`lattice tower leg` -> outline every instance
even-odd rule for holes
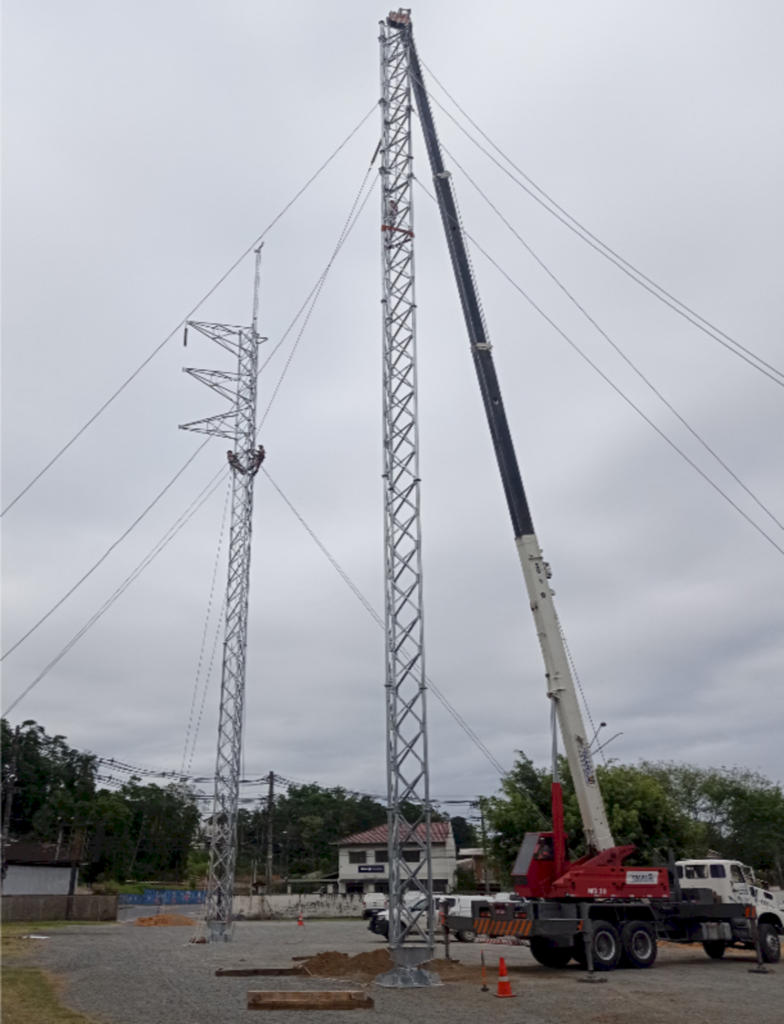
[[[385,499],[386,662],[387,759],[389,847],[389,946],[397,967],[381,984],[428,984],[431,977],[415,966],[433,957],[434,921],[423,625],[414,281],[414,245],[412,199],[411,100],[406,39],[382,22],[380,38],[382,103],[381,183],[382,191],[384,491]],[[411,910],[413,894],[419,895],[422,909]]]

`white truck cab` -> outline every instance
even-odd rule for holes
[[[784,894],[781,890],[771,891],[758,884],[752,868],[738,861],[715,858],[683,860],[676,862],[678,880],[682,890],[707,889],[713,893],[713,901],[719,903],[738,904],[755,907],[761,942],[768,962],[775,962],[779,959],[780,937],[784,932]],[[730,943],[709,942],[703,943],[710,956],[721,955],[725,946]]]

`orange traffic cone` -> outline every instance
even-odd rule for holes
[[[298,923],[297,921],[298,926],[304,926],[304,923],[301,911],[300,912],[298,918]]]
[[[515,997],[515,994],[511,991],[511,987],[508,976],[505,961],[502,956],[499,960],[499,970],[498,989],[496,993],[496,997],[505,998]]]

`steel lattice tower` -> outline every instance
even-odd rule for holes
[[[411,124],[412,108],[406,33],[382,21],[380,35],[382,100],[381,182],[382,188],[384,479],[385,490],[386,674],[390,950],[398,968],[383,977],[390,985],[427,984],[431,976],[413,967],[432,958],[434,947],[429,781],[427,747],[425,667],[424,663],[416,357],[412,189],[413,181]],[[412,889],[427,897],[427,910],[403,915],[403,895]]]
[[[264,456],[264,448],[256,446],[256,399],[259,344],[266,339],[258,337],[257,324],[261,251],[260,247],[256,253],[252,323],[250,327],[194,322],[188,324],[237,357],[237,372],[189,368],[187,372],[230,401],[230,409],[215,416],[187,424],[180,428],[227,438],[234,444],[227,456],[232,475],[230,541],[216,769],[206,915],[210,941],[230,941],[236,853],[236,836],[244,709],[253,497],[254,481]]]

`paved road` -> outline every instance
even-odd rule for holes
[[[356,982],[292,978],[215,978],[216,967],[292,966],[292,958],[332,950],[353,954],[386,946],[361,920],[309,921],[301,928],[294,922],[248,922],[237,924],[234,943],[218,945],[189,945],[190,928],[140,928],[129,922],[57,930],[48,942],[35,946],[35,961],[64,980],[63,997],[65,1003],[108,1024],[231,1024],[248,1019],[246,992],[250,989],[340,989],[361,987]],[[661,1024],[776,1024],[784,1020],[784,965],[766,976],[748,973],[754,961],[748,954],[732,954],[722,961],[710,961],[699,947],[662,947],[654,969],[614,971],[603,985],[578,984],[581,973],[575,966],[559,972],[537,966],[526,947],[454,944],[451,952],[465,964],[477,964],[483,948],[491,976],[495,974],[500,954],[506,958],[516,999],[500,1000],[479,991],[479,984],[459,982],[428,990],[398,991],[367,986],[376,1003],[374,1011],[309,1012],[306,1019],[317,1024],[358,1024],[364,1012],[377,1024],[398,1024],[416,1021],[431,1024],[482,1024],[489,1019],[505,1024]],[[267,1012],[263,1018],[269,1024],[291,1023],[291,1012]]]

